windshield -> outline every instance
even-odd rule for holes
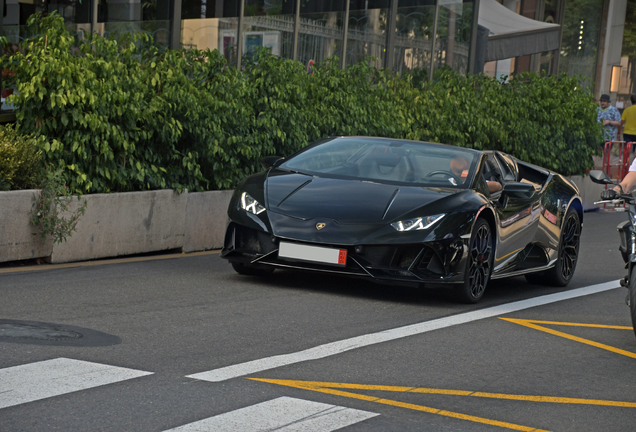
[[[396,183],[404,183],[416,186],[467,188],[472,180],[478,159],[478,153],[467,149],[445,145],[410,141],[357,137],[350,138],[338,138],[327,141],[321,141],[309,146],[283,163],[280,168],[312,175]]]

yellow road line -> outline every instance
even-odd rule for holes
[[[44,270],[59,269],[93,266],[112,264],[128,263],[180,258],[207,255],[212,255],[219,254],[221,250],[214,250],[212,251],[207,251],[188,253],[181,253],[161,255],[156,255],[141,257],[136,257],[113,259],[102,259],[94,261],[88,261],[58,264],[33,265],[21,267],[16,267],[0,268],[0,274],[24,272]]]
[[[458,390],[396,386],[372,385],[343,383],[285,380],[273,380],[250,378],[251,379],[285,385],[291,383],[299,386],[317,388],[348,389],[382,391],[412,393],[420,393],[446,395],[452,395],[499,399],[551,403],[557,403],[580,404],[610,406],[636,408],[636,402],[632,402],[571,398],[544,396],[521,395],[468,391],[462,390]]]
[[[593,341],[548,328],[539,326],[534,323],[538,321],[520,319],[504,318],[500,317],[500,319],[504,320],[537,330],[568,339],[606,350],[633,358],[636,358],[636,353],[631,352]],[[629,327],[620,327],[616,326],[614,327],[608,326],[606,327],[598,325],[599,328],[608,328],[633,329]],[[548,322],[557,325],[559,322]],[[589,327],[594,327],[597,325],[586,325]],[[564,325],[573,324],[575,323],[567,323]]]
[[[287,380],[272,380],[268,379],[248,378],[253,380],[281,385],[329,394],[346,397],[393,406],[415,410],[448,417],[469,421],[521,431],[528,432],[548,432],[546,430],[493,420],[475,416],[408,403],[343,391],[332,388],[325,388],[321,384],[327,384],[331,387],[346,386],[355,386],[357,385],[334,383],[327,383]],[[353,388],[364,387],[361,389],[368,389],[369,386],[348,387]],[[411,387],[395,387],[403,389],[414,389]],[[370,386],[373,387],[385,387],[383,386]]]
[[[537,324],[555,325],[568,326],[583,327],[598,328],[617,329],[621,329],[632,330],[633,328],[629,326],[617,326],[611,325],[591,324],[579,323],[561,322],[551,321],[529,320],[524,320],[505,318],[500,317],[500,319],[507,320],[513,322],[522,321]]]

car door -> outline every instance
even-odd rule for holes
[[[531,197],[512,196],[501,190],[490,197],[497,215],[498,228],[497,237],[498,242],[495,255],[494,274],[512,270],[517,265],[519,253],[525,249],[527,245],[533,242],[538,230],[540,218],[540,195],[536,191]],[[498,181],[504,185],[516,181],[516,175],[508,164],[498,155],[494,152],[486,152],[483,166],[484,174],[492,180]],[[487,173],[488,169],[492,173]]]

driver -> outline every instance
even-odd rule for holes
[[[453,173],[459,178],[462,183],[465,181],[468,176],[469,172],[469,162],[465,157],[461,156],[455,156],[450,162],[450,168]],[[499,182],[490,180],[486,180],[486,182],[488,189],[491,194],[502,190],[502,186]]]
[[[468,172],[469,164],[467,159],[461,156],[456,156],[451,159],[450,164],[450,169],[453,174],[463,183],[468,176]]]

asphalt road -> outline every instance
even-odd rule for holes
[[[479,305],[459,305],[443,290],[420,290],[328,275],[279,270],[266,279],[239,276],[215,253],[116,260],[62,266],[0,267],[0,335],[18,331],[62,331],[57,341],[0,337],[0,431],[156,431],[173,430],[444,431],[544,430],[557,431],[633,431],[636,417],[636,343],[624,298],[627,291],[615,282],[624,275],[615,227],[626,214],[595,212],[585,214],[580,258],[575,276],[566,290],[528,284],[523,277],[493,281]],[[583,296],[583,286],[597,292]]]

